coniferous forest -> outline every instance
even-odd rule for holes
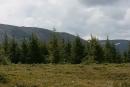
[[[22,38],[24,39],[20,42],[19,42],[15,39],[15,35],[13,38],[9,38],[7,34],[5,34],[4,39],[0,46],[0,62],[4,64],[8,63],[12,63],[17,64],[17,63],[28,64],[46,64],[50,63],[55,64],[84,64],[95,63],[99,64],[106,63],[126,63],[130,62],[130,49],[127,51],[123,53],[120,53],[120,51],[116,49],[115,45],[112,43],[110,43],[108,36],[106,42],[104,45],[100,45],[100,44],[97,38],[91,35],[91,39],[87,41],[83,41],[77,34],[76,38],[72,41],[66,41],[63,39],[61,39],[59,38],[57,33],[55,31],[52,35],[52,38],[47,42],[42,41],[38,39],[37,35],[33,33],[29,38]]]

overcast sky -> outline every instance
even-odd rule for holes
[[[91,33],[92,34],[96,36],[100,38],[98,39],[105,39],[108,34],[111,40],[112,39],[130,39],[130,0],[0,0],[0,23],[7,24],[22,26],[31,26],[52,29],[54,25],[57,29],[57,31],[63,32],[67,32],[73,34],[78,34],[82,37],[86,39],[88,39]]]

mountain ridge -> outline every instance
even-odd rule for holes
[[[54,31],[43,28],[31,27],[17,26],[10,25],[0,24],[0,41],[3,41],[1,40],[5,37],[3,37],[5,33],[10,37],[15,36],[16,39],[19,40],[23,39],[23,37],[29,37],[32,33],[36,33],[39,38],[40,39],[45,41],[49,41],[47,40],[50,39],[53,32]],[[64,32],[57,32],[59,36],[65,39],[66,40],[74,40],[72,39],[76,37],[75,36],[71,34]]]

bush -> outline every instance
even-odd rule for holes
[[[127,81],[123,81],[119,82],[113,82],[113,87],[130,87],[130,83]]]
[[[40,87],[37,85],[30,84],[23,82],[20,82],[16,83],[17,84],[13,87]]]
[[[9,82],[9,80],[8,76],[2,73],[0,75],[0,83],[1,83],[5,84]]]
[[[8,57],[4,56],[5,55],[0,55],[0,65],[7,65],[11,64],[11,62]]]
[[[96,63],[96,61],[95,61],[93,56],[88,56],[84,58],[82,62],[82,64],[89,64]]]

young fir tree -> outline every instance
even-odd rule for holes
[[[112,63],[113,59],[112,61],[112,53],[111,49],[112,47],[108,37],[107,38],[104,48],[104,52],[105,62],[108,63]]]
[[[59,54],[60,58],[60,63],[62,64],[66,63],[66,58],[65,47],[65,43],[64,39],[61,39],[59,43],[59,52],[60,50]]]
[[[6,33],[3,41],[0,45],[0,66],[2,64],[3,65],[7,65],[11,63],[9,59],[9,43],[8,38]]]
[[[123,57],[123,62],[126,63],[128,62],[128,52],[124,51],[123,54],[122,59]]]
[[[37,38],[36,34],[33,33],[30,39],[29,44],[29,61],[28,59],[29,63],[42,63],[42,62],[43,58],[42,60],[42,55],[40,51],[40,47],[38,38]]]
[[[118,63],[120,60],[120,56],[119,58],[120,54],[119,51],[116,50],[115,44],[111,43],[110,42],[108,38],[108,36],[105,44],[104,51],[105,62],[110,63]]]
[[[65,53],[63,54],[67,54],[65,56],[65,62],[67,63],[71,63],[71,50],[72,46],[70,41],[67,41],[65,45]]]
[[[10,46],[9,41],[7,34],[5,33],[4,37],[3,46],[4,55],[7,56],[9,56],[9,44]]]
[[[72,45],[71,57],[72,59],[72,64],[80,64],[82,60],[84,57],[84,46],[82,42],[81,43],[81,38],[78,36],[77,35]]]
[[[116,50],[115,44],[112,43],[111,46],[110,51],[111,49],[111,59],[110,63],[119,63],[121,61],[121,57],[120,52]]]
[[[10,44],[9,55],[10,59],[12,63],[16,63],[20,62],[20,49],[17,42],[16,43],[15,37],[13,37]]]
[[[115,60],[117,60],[112,63],[123,63],[124,61],[124,59],[123,59],[121,54],[119,50],[116,51],[116,55]]]
[[[90,58],[90,54],[89,56],[90,52],[89,49],[90,51],[90,43],[89,45],[90,40],[89,40],[87,41],[86,42],[84,53],[85,57],[83,58],[82,63],[85,64],[94,63],[96,61],[92,58]]]
[[[41,42],[40,47],[41,51],[40,49],[42,56],[42,61],[44,64],[48,63],[48,56],[49,54],[47,44],[45,42]]]
[[[103,50],[98,41],[97,38],[96,38],[92,36],[91,35],[91,39],[87,44],[86,52],[87,50],[86,54],[87,52],[85,59],[84,58],[84,62],[86,58],[86,61],[90,61],[90,60],[94,62],[95,60],[97,63],[101,63],[105,61],[104,60],[103,53],[104,55]]]
[[[55,29],[52,35],[52,37],[49,43],[49,59],[50,63],[52,63],[56,64],[60,62],[60,58],[59,49],[58,41],[57,32],[56,34]]]
[[[128,62],[130,62],[130,43],[129,43],[127,55],[128,57]]]
[[[29,59],[28,61],[29,55],[29,49],[27,40],[24,38],[21,45],[21,60],[20,58],[21,63],[25,63],[23,64],[28,63]]]

